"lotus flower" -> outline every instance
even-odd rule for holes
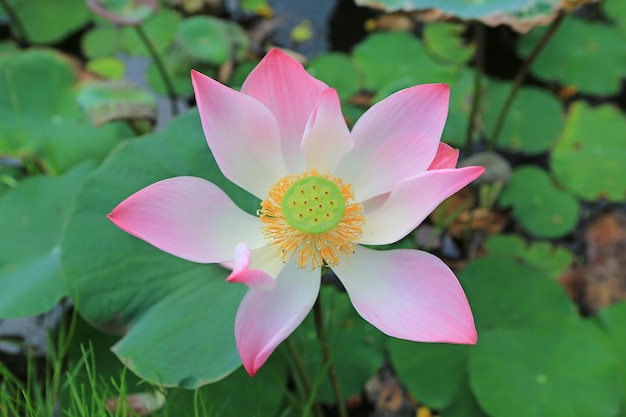
[[[256,217],[239,209],[222,190],[208,180],[192,177],[175,177],[147,186],[120,203],[108,216],[121,229],[172,255],[198,263],[228,263],[233,267],[227,281],[246,284],[249,288],[240,305],[235,320],[235,339],[242,362],[249,375],[254,375],[274,350],[303,321],[319,295],[322,267],[330,267],[341,281],[359,315],[389,336],[415,341],[472,344],[477,340],[473,317],[465,295],[453,272],[436,256],[416,249],[376,250],[361,245],[386,245],[400,240],[416,228],[439,203],[481,175],[483,167],[455,168],[459,152],[440,142],[448,108],[449,88],[443,84],[421,85],[399,91],[371,107],[349,131],[335,90],[308,74],[300,64],[275,48],[257,65],[237,92],[198,72],[191,73],[204,134],[220,169],[228,179],[262,200]]]

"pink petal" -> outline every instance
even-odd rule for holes
[[[459,154],[459,150],[452,147],[440,141],[437,152],[433,160],[427,170],[443,169],[450,168],[455,168],[458,161]]]
[[[126,232],[143,240],[164,251],[181,258],[200,263],[214,263],[232,259],[234,249],[239,242],[246,242],[250,247],[255,248],[265,245],[258,218],[248,214],[238,208],[220,188],[206,180],[194,177],[175,177],[155,183],[133,194],[118,205],[108,216],[113,223]]]
[[[351,132],[356,146],[343,158],[336,175],[353,186],[357,199],[361,201],[391,191],[400,180],[424,171],[428,168],[435,156],[447,115],[449,96],[449,87],[443,83],[417,86],[399,91],[371,107],[357,122]],[[386,153],[385,158],[377,155],[382,152]]]
[[[318,295],[320,286],[320,272],[300,269],[294,263],[288,263],[276,280],[276,287],[269,291],[248,290],[239,307],[235,322],[235,333],[237,345],[242,362],[247,372],[253,376],[264,363],[277,346],[290,335],[303,320],[311,309]]]
[[[249,247],[244,243],[239,243],[235,249],[234,257],[232,265],[232,272],[227,279],[228,282],[242,283],[251,288],[262,291],[272,290],[275,286],[275,282],[274,278],[262,269],[250,269],[251,253]]]
[[[278,124],[270,111],[262,104],[247,95],[237,92],[198,72],[192,70],[192,79],[203,129],[209,146],[222,173],[230,180],[261,199],[266,198],[267,192],[275,182],[287,173],[282,157]]]
[[[357,246],[353,255],[333,268],[344,286],[357,312],[366,320],[386,334],[394,337],[413,341],[476,344],[477,336],[471,310],[462,288],[453,273],[440,259],[428,253],[416,250],[401,250],[379,251]]]
[[[304,172],[304,161],[300,147],[307,122],[319,99],[319,95],[328,87],[322,82],[316,79],[306,72],[302,65],[278,49],[272,49],[250,74],[241,88],[241,92],[255,98],[269,108],[278,122],[283,155],[288,171],[294,173]]]
[[[484,172],[484,167],[473,166],[457,169],[440,169],[428,171],[403,181],[393,190],[382,204],[370,211],[364,211],[365,219],[360,243],[374,245],[388,244],[398,241],[409,233],[415,228],[445,199],[470,183]]]
[[[320,173],[334,174],[336,168],[340,160],[353,146],[353,142],[341,110],[340,102],[336,90],[329,88],[320,95],[319,100],[308,121],[304,134],[304,138],[301,145],[304,156],[306,170],[316,169]]]

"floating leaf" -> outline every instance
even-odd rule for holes
[[[382,9],[388,12],[403,10],[407,11],[426,10],[423,17],[427,20],[449,20],[452,15],[465,20],[472,20],[477,19],[490,26],[495,26],[506,24],[521,32],[525,32],[537,25],[545,25],[554,19],[562,4],[560,0],[495,0],[491,1],[471,0],[367,0],[355,0],[356,4]]]
[[[618,367],[621,374],[621,407],[622,412],[619,416],[623,416],[626,409],[626,395],[623,393],[626,392],[626,366],[622,360],[626,355],[626,333],[623,329],[626,322],[626,303],[619,303],[619,304],[606,308],[600,311],[597,317],[598,322],[606,332],[610,342],[610,346],[614,352],[615,357],[619,365]]]
[[[0,60],[0,137],[0,153],[23,156],[28,155],[43,162],[45,168],[53,172],[62,172],[87,159],[101,160],[122,139],[133,135],[125,124],[114,123],[98,128],[93,127],[87,116],[76,104],[76,93],[74,89],[76,78],[73,68],[66,60],[48,50],[31,50],[10,55],[5,59]]]
[[[99,58],[93,58],[86,63],[87,70],[102,77],[110,79],[119,79],[123,77],[126,71],[126,67],[123,61],[116,57],[103,57]]]
[[[523,88],[518,91],[512,104],[498,139],[497,145],[502,148],[531,154],[544,152],[548,150],[557,139],[562,131],[564,124],[564,114],[562,105],[556,97],[542,90],[534,88]],[[511,85],[494,81],[490,81],[487,88],[487,95],[482,102],[482,111],[487,136],[493,134],[500,111],[510,90]]]
[[[480,336],[482,331],[498,328],[534,328],[552,325],[559,325],[577,318],[574,308],[562,287],[548,276],[531,265],[509,258],[496,255],[489,255],[472,261],[460,274],[460,279],[469,300]]]
[[[112,26],[97,26],[84,34],[81,39],[81,49],[84,55],[89,58],[107,57],[115,55],[118,51],[120,39],[120,31],[116,28]]]
[[[616,22],[622,33],[626,35],[626,3],[620,0],[606,0],[602,2],[602,6],[607,15]]]
[[[178,26],[176,33],[176,39],[181,48],[190,56],[199,61],[209,63],[215,65],[220,65],[230,58],[237,59],[241,59],[247,50],[248,42],[246,35],[242,28],[236,24],[228,21],[212,17],[204,16],[193,16],[182,21]]]
[[[70,34],[88,23],[90,16],[84,0],[66,0],[60,1],[38,0],[9,0],[9,3],[13,8],[18,18],[24,27],[26,33],[25,37],[29,43],[44,44],[49,44],[58,42],[62,40]],[[17,25],[10,25],[10,29],[17,38],[23,38],[22,34],[18,33],[18,29]]]
[[[470,355],[469,367],[471,386],[481,406],[493,417],[586,417],[590,416],[611,417],[618,414],[620,384],[617,363],[596,332],[587,323],[570,323],[547,328],[518,330],[506,329],[483,332],[480,341]]]
[[[0,244],[0,318],[24,317],[42,313],[51,309],[65,294],[60,265],[60,246],[61,231],[75,193],[86,174],[94,167],[88,163],[81,165],[59,177],[36,177],[22,180],[18,186],[7,192],[0,201],[0,229],[3,235]]]
[[[550,81],[558,81],[567,86],[572,86],[585,93],[606,95],[616,93],[621,88],[621,80],[626,74],[626,37],[617,28],[598,23],[589,23],[573,17],[565,20],[533,64],[530,71],[538,77]],[[544,34],[545,29],[538,28],[520,40],[519,50],[522,55],[527,57]]]
[[[474,90],[474,82],[475,72],[469,69],[463,68],[449,81],[450,89],[450,97],[449,112],[445,127],[442,136],[442,141],[449,144],[460,147],[465,145],[467,131],[469,126]]]
[[[475,44],[466,44],[461,35],[465,29],[465,25],[443,22],[436,22],[425,25],[423,34],[425,45],[432,55],[440,59],[456,64],[463,64],[469,60],[473,55],[475,50]]]
[[[87,0],[87,5],[91,11],[114,24],[119,25],[140,25],[155,12],[158,6],[157,0]]]
[[[88,113],[91,120],[94,125],[98,126],[114,120],[122,120],[145,119],[154,120],[156,117],[156,101],[153,95],[138,87],[125,81],[114,82],[108,81],[101,81],[83,85],[78,95],[78,102]]]
[[[336,89],[340,98],[344,100],[350,97],[360,90],[361,84],[360,79],[360,75],[353,63],[347,55],[335,52],[329,52],[317,56],[311,61],[307,67],[308,73]]]
[[[420,41],[410,34],[405,32],[373,33],[354,48],[352,57],[357,67],[363,75],[364,88],[374,91],[377,91],[397,80],[403,80],[403,85],[411,85],[438,82],[447,82],[453,78],[454,69],[443,65],[434,61]]]
[[[572,253],[565,248],[551,245],[549,242],[534,242],[528,245],[524,241],[521,237],[514,235],[495,235],[487,239],[484,244],[489,254],[495,255],[506,256],[521,260],[529,265],[533,266],[541,271],[555,280],[559,278],[569,267],[573,259]]]
[[[259,201],[225,179],[216,164],[206,144],[196,110],[174,120],[162,131],[126,143],[115,150],[86,181],[77,196],[62,242],[62,266],[69,293],[75,301],[82,316],[97,327],[126,334],[114,347],[115,354],[141,377],[158,384],[177,385],[192,388],[223,378],[241,364],[235,345],[233,326],[236,311],[246,286],[224,282],[228,272],[219,266],[192,263],[165,253],[119,230],[106,218],[106,214],[129,195],[158,180],[179,175],[191,175],[207,178],[225,190],[239,206],[252,213],[258,208]]]
[[[547,173],[538,167],[532,166],[525,166],[515,170],[510,181],[504,189],[499,200],[500,204],[505,207],[509,206],[513,207],[512,215],[524,228],[537,237],[560,237],[572,231],[578,223],[580,212],[579,204],[571,195],[555,187]]]
[[[617,202],[626,200],[626,165],[623,158],[626,153],[626,119],[622,113],[610,105],[604,105],[593,108],[582,102],[577,102],[572,105],[569,112],[565,129],[563,134],[556,144],[552,154],[550,164],[556,178],[567,189],[582,198],[588,200],[604,199]]]

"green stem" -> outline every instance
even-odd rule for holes
[[[466,133],[465,150],[469,156],[471,155],[473,146],[472,139],[474,128],[474,124],[478,111],[480,102],[482,78],[484,69],[485,28],[483,24],[477,22],[475,25],[475,41],[476,45],[475,68],[473,92],[471,109]]]
[[[312,392],[312,384],[305,367],[302,358],[293,342],[291,338],[287,338],[286,342],[286,346],[289,354],[292,360],[298,379],[302,383],[306,396],[310,396]],[[318,401],[314,401],[313,406],[316,417],[325,417]]]
[[[348,417],[348,414],[339,383],[332,361],[327,337],[324,328],[321,299],[321,294],[319,295],[315,303],[313,308],[315,325],[321,347],[323,360],[328,367],[328,375],[333,393],[336,401],[340,417]]]
[[[134,26],[136,32],[146,47],[152,59],[155,64],[166,89],[170,102],[172,115],[175,116],[178,114],[178,109],[176,103],[176,94],[171,80],[167,72],[163,62],[159,54],[143,29],[141,25]]]
[[[0,0],[0,4],[5,11],[9,18],[11,22],[17,29],[15,36],[19,44],[23,45],[27,45],[27,34],[25,28],[22,23],[15,11],[8,2],[8,0]]]
[[[488,146],[488,150],[493,150],[497,144],[497,140],[502,129],[508,113],[518,91],[526,77],[527,74],[531,66],[552,37],[562,22],[565,16],[564,12],[560,12],[544,34],[518,72],[509,93],[497,119],[496,125],[490,139]]]

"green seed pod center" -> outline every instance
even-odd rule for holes
[[[295,181],[284,194],[281,203],[281,208],[284,216],[289,225],[302,232],[314,234],[325,232],[335,227],[343,217],[345,209],[345,201],[339,186],[329,179],[317,176],[308,176]]]

